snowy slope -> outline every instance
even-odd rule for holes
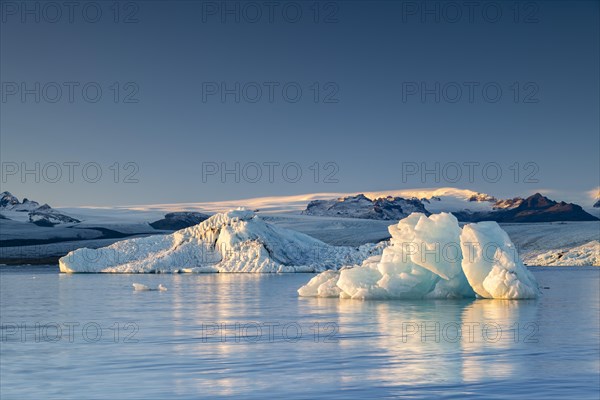
[[[560,254],[581,246],[592,249],[591,243],[600,241],[600,222],[591,221],[589,222],[571,222],[516,224],[501,224],[517,247],[527,265],[545,266],[556,265],[567,265],[569,260],[577,260],[576,265],[600,266],[597,253],[591,252],[586,252],[575,258],[568,257],[557,263]],[[582,256],[587,253],[587,257]]]

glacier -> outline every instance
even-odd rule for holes
[[[371,256],[380,254],[386,243],[366,244],[358,247],[344,246],[332,246],[305,234],[270,224],[250,210],[238,209],[214,215],[197,225],[177,231],[168,235],[156,235],[119,241],[109,246],[97,249],[82,248],[71,252],[59,259],[59,270],[64,273],[186,273],[221,272],[270,273],[293,272],[319,272],[361,262]]]
[[[530,265],[559,266],[600,266],[600,241],[593,240],[578,246],[568,247],[564,247],[557,249],[543,251],[529,255],[525,261]]]
[[[382,253],[368,258],[359,265],[348,266],[336,271],[327,271],[316,276],[298,290],[299,295],[305,297],[335,297],[357,299],[413,299],[474,298],[525,299],[535,298],[541,293],[536,280],[519,259],[515,246],[496,222],[489,221],[459,226],[457,219],[450,212],[430,215],[414,213],[388,228],[391,235],[390,245],[383,249]]]

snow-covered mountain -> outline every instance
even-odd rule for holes
[[[331,200],[315,200],[310,202],[307,207],[302,213],[307,215],[320,216],[335,216],[353,218],[373,219],[382,220],[398,220],[406,217],[414,212],[429,214],[420,200],[415,198],[409,199],[405,199],[401,197],[394,197],[390,196],[383,198],[370,199],[363,194],[339,198]]]
[[[429,197],[424,197],[420,200],[415,197],[408,199],[400,197],[390,197],[370,199],[363,194],[330,200],[319,200],[311,201],[302,214],[325,216],[391,220],[399,220],[414,212],[420,212],[428,215],[432,213],[451,212],[462,222],[494,221],[499,222],[546,222],[569,221],[595,221],[599,219],[585,211],[581,206],[572,203],[556,202],[538,193],[526,198],[498,199],[487,194],[467,191],[452,191],[454,192],[429,193]]]
[[[83,248],[71,252],[59,260],[60,271],[69,273],[82,272],[137,273],[166,272],[237,272],[260,273],[289,272],[315,272],[339,268],[344,265],[359,263],[368,257],[380,253],[385,244],[367,244],[359,247],[341,246],[332,246],[305,234],[269,224],[253,212],[245,210],[236,210],[217,214],[197,225],[168,235],[158,235],[124,240],[100,249],[91,249]]]
[[[502,207],[497,198],[491,195],[466,189],[447,187],[443,188],[429,189],[409,189],[397,192],[398,196],[419,198],[424,204],[427,210],[432,213],[468,211],[469,212],[490,211],[495,207]]]
[[[505,204],[508,206],[502,207],[493,206],[492,211],[484,211],[472,212],[468,211],[456,212],[455,214],[459,220],[467,222],[475,222],[488,220],[499,222],[516,222],[520,223],[527,222],[549,222],[572,221],[596,221],[599,219],[585,211],[582,207],[573,203],[559,202],[554,201],[538,193],[524,199],[517,198],[506,201],[496,202],[495,204]]]
[[[64,214],[52,208],[49,205],[45,204],[29,212],[29,221],[39,226],[53,226],[59,224],[68,224],[79,223],[79,220]]]
[[[331,216],[361,218],[398,220],[407,216],[412,212],[420,212],[426,214],[445,212],[462,212],[469,213],[493,211],[494,207],[498,209],[511,207],[516,202],[523,199],[505,200],[498,200],[494,197],[486,194],[464,189],[450,188],[398,190],[383,192],[370,192],[358,195],[341,196],[333,199],[320,197],[319,199],[310,201],[302,213],[309,215]],[[395,212],[376,212],[375,207],[382,208],[391,208]]]
[[[8,191],[0,193],[0,211],[5,219],[10,219],[23,220],[22,215],[27,213],[27,221],[35,224],[41,226],[51,227],[58,224],[69,224],[81,222],[77,219],[73,218],[54,209],[47,204],[41,205],[37,202],[24,198],[22,202]]]
[[[5,211],[25,212],[29,212],[34,210],[40,207],[39,203],[35,201],[32,201],[26,198],[23,199],[23,202],[20,202],[17,197],[16,197],[9,192],[5,191],[0,194],[0,210]]]

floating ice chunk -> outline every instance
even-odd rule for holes
[[[461,236],[461,246],[463,254],[463,270],[474,291],[480,296],[486,298],[515,299],[523,299],[534,298],[539,295],[539,289],[536,280],[523,264],[518,255],[515,247],[508,235],[496,222],[487,221],[474,224],[469,224],[464,227]]]
[[[507,234],[495,223],[482,223],[466,226],[462,232],[455,217],[445,213],[428,216],[415,213],[388,228],[391,235],[390,246],[386,247],[380,256],[371,257],[358,266],[341,269],[339,273],[315,276],[309,283],[297,291],[302,296],[332,297],[339,293],[339,298],[367,299],[472,298],[477,294],[481,297],[511,299],[536,297],[538,293],[537,284],[533,276],[521,263]],[[468,242],[476,249],[486,247],[490,243],[498,244],[494,249],[496,258],[489,261],[477,250],[470,259],[464,260]]]
[[[133,283],[132,285],[134,289],[134,291],[167,291],[167,289],[164,285],[160,284],[159,284],[157,288],[151,288],[148,286],[143,284],[137,283]]]
[[[149,286],[143,284],[137,283],[133,283],[132,285],[134,289],[134,291],[149,291],[151,290]]]

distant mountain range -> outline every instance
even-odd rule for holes
[[[408,192],[393,196],[382,194],[361,194],[329,199],[321,199],[310,201],[301,213],[306,215],[381,220],[398,220],[406,217],[415,211],[428,215],[441,212],[452,212],[461,222],[475,222],[487,220],[510,223],[529,222],[595,221],[599,219],[590,214],[577,204],[554,201],[538,193],[526,198],[517,197],[506,199],[499,199],[488,194],[456,189],[447,189],[434,192]],[[80,226],[81,221],[51,207],[26,198],[21,201],[9,192],[0,192],[0,218],[31,223],[39,226],[50,227],[62,224],[66,226]],[[161,219],[146,224],[157,230],[177,230],[198,224],[208,218],[207,214],[191,211],[169,212]],[[593,205],[600,208],[600,200]]]
[[[22,201],[8,192],[0,193],[0,263],[11,264],[34,263],[53,263],[69,251],[83,247],[94,248],[101,247],[129,237],[137,237],[168,233],[201,223],[209,216],[203,213],[235,209],[240,206],[255,210],[264,220],[305,233],[331,244],[356,246],[389,238],[387,226],[415,211],[427,214],[451,212],[464,222],[469,221],[494,220],[500,222],[595,221],[599,219],[584,211],[580,206],[551,200],[538,193],[527,198],[498,199],[487,194],[456,188],[436,188],[432,189],[412,189],[367,193],[360,195],[345,193],[323,193],[202,203],[190,203],[104,208],[80,207],[64,209],[54,209],[48,205],[26,199]],[[580,263],[572,265],[595,265],[587,255],[598,246],[587,245],[598,240],[598,223],[524,224],[513,223],[502,226],[526,250],[525,259],[536,265],[549,265],[557,260],[563,263]],[[331,217],[346,217],[333,222]],[[583,246],[578,250],[570,251],[577,246]],[[590,213],[599,208],[589,208]]]
[[[77,223],[82,222],[76,219],[57,211],[46,204],[41,205],[37,202],[24,198],[22,202],[19,201],[17,197],[13,196],[10,192],[5,191],[0,194],[0,212],[9,213],[27,213],[30,222],[39,226],[51,227],[58,224],[69,223]],[[11,219],[11,217],[1,214],[4,219]]]
[[[302,213],[308,215],[328,216],[385,220],[399,220],[414,212],[421,212],[427,215],[433,212],[452,212],[460,221],[467,222],[489,221],[504,222],[546,222],[569,221],[596,221],[598,218],[584,211],[582,207],[572,203],[556,202],[538,193],[526,198],[498,199],[486,194],[479,193],[471,195],[462,201],[454,198],[449,201],[441,197],[435,196],[420,199],[414,198],[390,197],[371,199],[362,194],[329,200],[319,200],[311,201]]]

